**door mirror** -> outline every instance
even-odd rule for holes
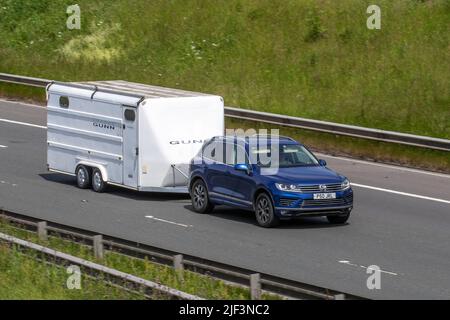
[[[235,170],[239,171],[243,171],[247,173],[249,176],[251,172],[251,171],[250,167],[246,164],[236,164],[234,167]]]
[[[320,166],[321,166],[325,167],[327,164],[327,162],[325,160],[321,159],[318,160]]]

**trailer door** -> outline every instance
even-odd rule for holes
[[[138,132],[137,109],[132,107],[124,106],[122,107],[123,115],[123,185],[136,188],[138,185],[138,157],[139,153],[138,144]]]

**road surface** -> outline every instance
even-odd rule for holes
[[[353,184],[355,195],[355,207],[348,224],[340,226],[328,224],[324,218],[304,218],[298,221],[282,223],[279,228],[265,229],[257,227],[252,213],[221,207],[217,208],[211,215],[201,215],[193,212],[187,196],[141,193],[113,187],[108,193],[102,194],[76,188],[74,177],[46,172],[46,110],[42,107],[2,100],[0,104],[0,207],[14,212],[172,250],[316,285],[375,299],[450,299],[450,175],[441,174],[321,155],[332,168],[346,175]],[[381,289],[368,290],[366,283],[368,278],[367,267],[375,265],[381,268]]]

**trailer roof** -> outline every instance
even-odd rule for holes
[[[97,81],[77,82],[77,84],[96,86],[100,90],[104,89],[110,92],[116,92],[119,94],[130,94],[137,95],[141,96],[145,98],[160,98],[183,97],[188,97],[209,96],[209,94],[195,92],[177,89],[168,88],[157,86],[143,84],[131,82],[120,80],[115,80],[111,81]]]

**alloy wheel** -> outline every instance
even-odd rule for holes
[[[102,185],[102,178],[100,172],[96,171],[93,176],[93,182],[95,186],[96,189],[100,189]]]
[[[266,223],[267,223],[270,218],[270,210],[271,210],[269,201],[268,200],[266,197],[261,197],[258,202],[257,205],[257,214],[261,222]]]
[[[85,185],[85,184],[87,180],[87,175],[85,170],[83,169],[79,169],[78,172],[77,177],[79,186],[80,185]]]

